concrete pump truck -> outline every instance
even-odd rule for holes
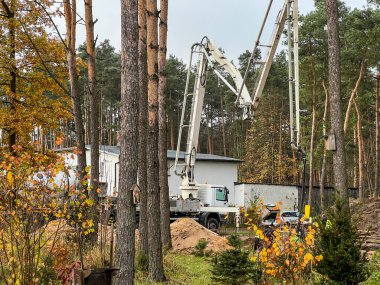
[[[212,70],[218,77],[236,96],[236,105],[242,112],[242,119],[250,119],[258,106],[281,35],[287,21],[288,37],[289,89],[290,113],[290,131],[292,148],[299,151],[299,131],[300,127],[299,120],[299,82],[298,59],[298,0],[286,0],[276,19],[274,31],[269,45],[261,44],[261,38],[274,0],[268,2],[268,7],[244,75],[243,77],[237,68],[224,55],[213,41],[205,36],[200,43],[192,44],[185,88],[174,168],[175,174],[181,177],[180,196],[170,198],[171,220],[189,216],[211,230],[217,231],[226,214],[232,212],[239,215],[239,208],[233,207],[228,207],[228,195],[229,191],[224,185],[198,184],[195,178],[195,170],[196,158],[204,101],[208,71]],[[245,83],[251,65],[260,66],[252,98]],[[195,75],[190,71],[194,65],[193,61],[197,56]],[[257,60],[254,56],[260,51],[264,58]],[[194,78],[193,90],[189,90],[192,75]],[[191,101],[190,113],[187,107],[187,101]]]

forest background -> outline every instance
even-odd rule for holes
[[[289,128],[289,111],[287,61],[285,51],[280,51],[276,56],[258,109],[253,120],[243,122],[235,104],[235,97],[210,71],[208,78],[204,111],[202,117],[202,125],[198,152],[229,156],[245,160],[239,170],[239,180],[247,182],[290,184],[299,183],[298,164],[290,147]],[[339,9],[341,20],[340,24],[342,76],[342,97],[345,116],[345,128],[348,181],[348,187],[360,187],[360,196],[369,196],[378,195],[379,177],[379,133],[378,126],[380,66],[379,59],[380,14],[377,3],[373,3],[361,9],[351,9],[341,2]],[[324,136],[329,134],[329,124],[328,113],[325,109],[325,102],[328,85],[327,78],[327,51],[326,18],[324,1],[315,1],[315,10],[300,17],[300,44],[301,145],[308,155],[308,179],[310,185],[333,185],[331,153],[324,151]],[[54,39],[55,47],[50,49],[47,43],[42,50],[47,63],[53,62],[46,57],[55,58],[55,74],[44,83],[38,82],[39,86],[45,86],[45,91],[32,91],[37,95],[26,100],[38,101],[41,107],[26,109],[16,109],[25,115],[17,118],[24,123],[19,127],[30,130],[40,125],[43,131],[36,134],[45,148],[56,148],[55,143],[62,134],[65,138],[59,147],[71,147],[75,145],[75,133],[74,122],[69,116],[67,91],[62,87],[65,80],[63,47],[59,43],[59,39]],[[97,86],[100,98],[100,145],[117,145],[117,133],[120,129],[120,55],[108,40],[96,44],[96,54]],[[186,78],[186,63],[172,54],[167,61],[167,80],[166,93],[167,99],[168,149],[176,149],[178,128]],[[78,47],[79,89],[81,93],[86,145],[90,140],[89,99],[87,85],[87,56],[85,42]],[[250,55],[250,51],[243,51],[235,63],[243,73]],[[253,90],[259,65],[254,65],[250,71],[247,84],[249,90]],[[29,80],[29,85],[25,82],[25,90],[38,90]],[[35,45],[45,45],[40,38],[36,38]],[[9,118],[4,111],[2,117],[3,122]],[[40,28],[50,22],[45,19]],[[25,44],[29,39],[20,39],[25,41],[16,44]],[[30,117],[31,109],[36,116]],[[7,102],[3,101],[3,106],[8,107]],[[6,134],[2,136],[4,143]],[[0,92],[5,92],[2,86]],[[30,37],[34,36],[30,30]]]
[[[244,182],[294,184],[299,182],[297,167],[290,145],[289,130],[289,111],[287,61],[285,51],[280,51],[276,56],[258,109],[252,122],[243,121],[235,106],[235,97],[213,73],[209,72],[198,152],[235,157],[245,160],[239,170],[239,179]],[[378,145],[379,141],[378,118],[378,104],[380,72],[379,67],[379,59],[380,13],[375,5],[353,10],[341,3],[339,10],[342,20],[340,28],[342,73],[342,97],[345,116],[345,128],[348,182],[348,187],[359,187],[364,196],[375,195],[379,184]],[[325,165],[324,185],[331,186],[333,181],[331,153],[324,153],[324,136],[329,133],[329,121],[325,106],[327,82],[327,51],[326,20],[324,14],[324,1],[316,1],[315,10],[300,17],[300,45],[301,145],[308,154],[309,181],[313,185],[321,185],[322,166]],[[101,145],[117,145],[117,132],[120,128],[119,116],[120,96],[120,55],[110,43],[108,39],[96,45],[96,56],[97,82],[101,100],[100,133]],[[171,54],[167,60],[167,99],[168,149],[176,149],[178,128],[186,78],[186,62]],[[90,135],[88,96],[86,89],[87,76],[84,65],[80,71],[79,83],[83,102],[85,133],[85,144],[89,143]],[[73,120],[60,120],[59,131],[66,136],[61,147],[69,147],[75,144]],[[242,72],[245,71],[250,52],[243,50],[236,64]],[[250,71],[247,84],[249,90],[253,90],[259,65],[255,65]],[[48,147],[54,147],[54,130],[49,129],[50,134],[44,138]],[[78,56],[85,62],[87,58],[84,44],[78,48]]]

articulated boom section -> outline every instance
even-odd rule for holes
[[[247,119],[251,117],[251,110],[252,102],[251,97],[247,88],[243,81],[243,78],[240,72],[235,65],[224,56],[215,43],[211,38],[208,42],[206,47],[207,51],[214,60],[217,63],[213,65],[213,70],[218,76],[232,91],[237,97],[236,101],[236,105],[243,110],[243,119]],[[220,74],[218,70],[223,68],[232,78],[236,87],[234,87]],[[208,62],[212,62],[210,58]]]
[[[285,0],[282,8],[277,16],[270,44],[261,44],[261,36],[266,26],[266,22],[272,6],[273,0],[269,0],[268,7],[243,78],[238,69],[220,51],[215,43],[206,37],[192,46],[184,95],[175,162],[174,167],[176,174],[182,177],[182,189],[188,192],[181,192],[187,196],[192,193],[197,198],[197,186],[194,179],[194,168],[196,157],[206,84],[207,74],[207,69],[211,68],[214,72],[231,90],[237,96],[236,105],[243,110],[243,119],[249,118],[257,108],[265,86],[278,44],[286,22],[288,29],[289,95],[291,144],[294,149],[300,150],[299,144],[300,138],[299,95],[298,43],[298,0]],[[251,65],[260,66],[254,90],[252,99],[245,84]],[[191,77],[191,69],[193,65],[193,56],[198,56],[193,91],[189,93],[189,84]],[[181,149],[182,141],[182,132],[187,128],[186,147],[184,151],[183,163],[178,162],[183,151]],[[190,115],[186,115],[186,105],[189,97],[192,97]],[[233,85],[223,76],[225,71],[233,80]],[[259,50],[265,58],[255,59],[255,55],[259,54]],[[219,70],[224,69],[223,75]]]
[[[257,109],[259,105],[274,57],[286,22],[287,23],[288,57],[289,71],[288,69],[289,91],[290,123],[291,145],[297,149],[299,148],[300,134],[299,107],[299,81],[298,58],[298,0],[285,0],[282,9],[278,12],[271,39],[269,44],[262,44],[261,39],[264,29],[267,33],[267,22],[268,16],[272,9],[273,0],[270,0],[261,26],[253,49],[248,64],[243,80],[245,84],[251,65],[258,66],[257,78],[253,92],[252,115]],[[256,54],[260,54],[264,57],[255,59]]]
[[[176,174],[182,177],[182,184],[183,188],[189,188],[191,193],[196,195],[196,187],[194,179],[194,168],[198,144],[200,128],[205,92],[208,67],[212,69],[215,73],[233,92],[237,96],[241,94],[237,100],[238,106],[244,110],[243,116],[247,118],[250,117],[250,113],[252,102],[247,88],[239,71],[219,50],[214,42],[205,37],[201,43],[197,43],[192,46],[190,60],[188,66],[187,80],[185,89],[177,147],[174,169]],[[193,65],[193,56],[198,54],[197,66],[194,83],[193,92],[189,93],[189,84],[191,77],[191,68]],[[183,129],[187,129],[186,145],[183,163],[179,163],[181,151]],[[226,73],[230,75],[234,83],[235,87],[229,83],[227,79],[218,71],[222,68]],[[189,97],[191,97],[191,108],[190,115],[186,115],[186,105]]]

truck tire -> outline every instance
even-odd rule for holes
[[[207,221],[206,225],[208,229],[214,232],[218,232],[219,230],[219,225],[220,227],[219,221],[215,218],[209,218]]]

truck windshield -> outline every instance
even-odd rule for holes
[[[215,188],[216,194],[216,200],[221,201],[227,201],[227,189],[223,188],[217,188],[216,190]]]

